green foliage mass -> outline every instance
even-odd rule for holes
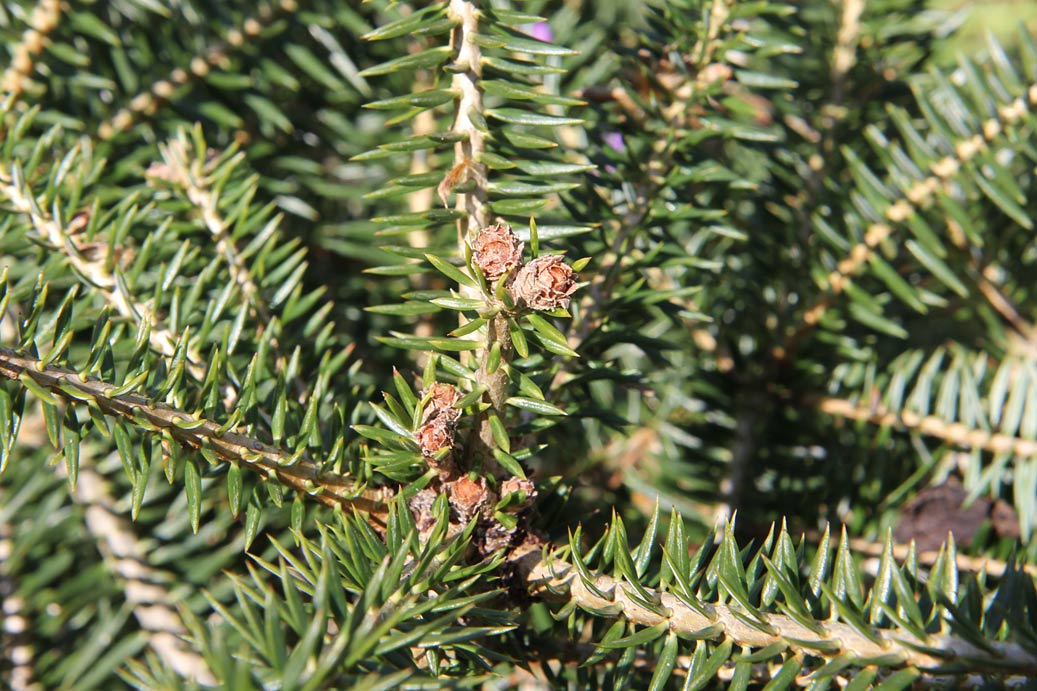
[[[123,0],[84,2],[0,2],[0,29],[9,58],[0,87],[0,678],[10,689],[785,688],[897,689],[928,686],[1016,686],[1037,675],[1037,244],[1037,36],[1033,30],[954,56],[956,18],[916,0],[444,0],[436,2],[309,0]]]

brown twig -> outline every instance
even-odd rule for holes
[[[866,0],[842,0],[839,29],[837,33],[835,46],[833,50],[830,73],[830,78],[833,85],[832,94],[833,103],[839,104],[843,101],[846,76],[856,63],[857,59],[856,51],[861,28],[860,19],[866,4]]]
[[[919,414],[909,410],[893,411],[881,405],[863,405],[850,400],[827,396],[818,396],[807,400],[808,404],[812,405],[822,412],[837,417],[868,422],[883,427],[896,427],[938,438],[948,443],[968,448],[980,449],[996,454],[1009,454],[1022,457],[1037,457],[1037,440],[1025,439],[974,428],[961,423],[946,421],[936,416]]]
[[[474,112],[480,118],[483,112],[482,92],[480,84],[482,71],[480,47],[475,43],[479,30],[478,13],[475,3],[464,0],[451,0],[448,9],[448,16],[457,23],[451,34],[451,46],[454,52],[454,72],[451,79],[451,87],[458,95],[455,106],[455,117],[450,131],[465,136],[455,144],[454,167],[466,165],[470,178],[474,183],[471,190],[457,195],[456,208],[466,216],[458,222],[458,246],[463,252],[465,240],[490,223],[487,190],[487,167],[478,160],[486,150],[484,136],[471,117]]]
[[[459,95],[455,103],[455,116],[451,131],[465,136],[456,143],[453,170],[463,169],[471,188],[457,195],[455,208],[465,214],[458,222],[458,249],[463,257],[467,241],[490,224],[486,165],[479,161],[486,148],[484,137],[472,117],[482,117],[483,108],[481,80],[482,76],[481,51],[476,43],[479,27],[479,14],[475,3],[465,0],[450,0],[448,16],[457,23],[451,34],[451,46],[454,52],[454,69],[451,86]],[[474,353],[480,364],[476,372],[475,383],[486,390],[485,396],[495,412],[503,410],[508,383],[506,364],[511,352],[511,341],[506,318],[498,315],[486,326],[486,344]],[[466,455],[478,449],[483,457],[483,469],[489,474],[500,477],[510,475],[499,466],[490,451],[496,446],[486,412],[479,414],[473,424]],[[494,343],[500,343],[502,361],[492,373],[488,366],[490,351]],[[470,297],[482,298],[479,288],[461,286],[462,293]]]
[[[27,183],[16,178],[15,171],[0,166],[0,197],[6,198],[16,211],[28,217],[37,234],[56,251],[64,254],[72,268],[85,279],[86,283],[103,295],[107,304],[113,307],[118,314],[135,324],[146,322],[152,325],[149,336],[150,345],[157,352],[167,357],[172,357],[176,351],[178,337],[170,331],[157,326],[158,320],[151,307],[126,292],[106,262],[104,253],[88,253],[76,243],[66,225],[60,223],[36,201]],[[197,351],[189,348],[186,368],[199,381],[204,380],[205,370],[202,365],[203,359]]]

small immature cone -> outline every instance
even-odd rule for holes
[[[458,514],[462,521],[466,521],[476,514],[489,498],[485,479],[481,477],[475,481],[465,476],[445,486],[450,504]]]
[[[451,424],[455,423],[459,420],[462,411],[453,406],[462,398],[460,393],[453,385],[436,382],[431,385],[426,393],[430,398],[422,416],[422,423],[426,424],[433,420],[443,420]]]
[[[422,538],[426,538],[436,522],[432,509],[434,502],[439,493],[434,489],[426,488],[419,491],[408,501],[408,505],[415,519],[419,534]]]
[[[499,223],[483,228],[472,241],[473,263],[480,269],[488,281],[494,281],[513,268],[521,264],[524,245],[513,231],[510,225]]]
[[[512,477],[505,480],[501,483],[500,490],[501,497],[505,497],[512,492],[524,492],[526,499],[521,505],[507,509],[511,512],[516,512],[530,505],[533,501],[537,494],[534,483],[530,480],[516,477]]]
[[[559,307],[568,308],[570,297],[576,290],[575,275],[571,267],[565,264],[561,256],[555,255],[545,255],[532,260],[518,271],[510,288],[512,296],[518,301],[523,302],[532,309],[549,311]]]
[[[421,426],[414,435],[423,455],[427,457],[432,457],[443,448],[452,447],[454,442],[454,426],[446,420],[437,418]]]
[[[430,458],[445,447],[452,447],[454,443],[454,433],[462,411],[453,406],[461,399],[461,393],[452,385],[438,382],[434,382],[426,392],[429,400],[422,414],[422,425],[414,435],[423,455]]]

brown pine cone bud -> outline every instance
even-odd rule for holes
[[[501,483],[500,492],[502,498],[513,492],[525,492],[525,499],[522,503],[506,510],[512,512],[516,512],[532,504],[537,494],[534,483],[530,480],[516,477],[512,477],[505,480]]]
[[[488,281],[494,281],[513,268],[521,264],[524,245],[513,231],[510,225],[498,223],[484,228],[477,234],[472,243],[473,261],[482,272]]]
[[[450,423],[456,423],[460,417],[462,411],[453,406],[462,398],[460,393],[453,385],[436,382],[431,385],[425,394],[430,396],[428,403],[424,410],[422,417],[423,424],[435,419],[445,420]]]
[[[419,428],[415,434],[415,438],[424,457],[434,457],[442,448],[452,447],[454,442],[453,425],[442,419],[434,419]]]
[[[485,479],[480,477],[476,481],[464,476],[456,481],[446,485],[448,500],[462,521],[466,521],[477,513],[489,498]]]
[[[558,307],[567,308],[570,301],[570,296],[576,291],[575,275],[571,267],[565,264],[561,256],[555,255],[546,255],[532,260],[518,271],[510,288],[512,296],[518,301],[522,301],[532,309],[549,311]]]

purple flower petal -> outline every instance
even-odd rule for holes
[[[603,136],[604,143],[611,148],[618,152],[624,152],[626,148],[623,136],[620,132],[608,132]]]
[[[537,22],[537,23],[526,25],[525,29],[527,34],[536,39],[546,42],[553,42],[554,38],[553,32],[547,22]]]

